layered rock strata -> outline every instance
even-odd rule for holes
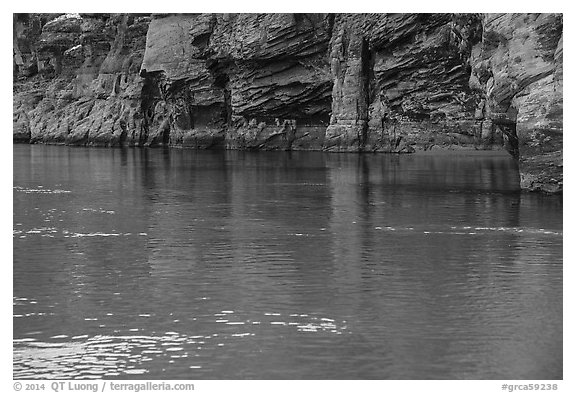
[[[149,16],[127,15],[89,15],[67,14],[58,16],[30,15],[15,14],[14,19],[14,115],[14,140],[75,145],[105,146],[138,145],[147,140],[141,108],[141,94],[144,83],[139,73],[145,47],[145,36],[150,20]],[[38,26],[43,24],[41,33],[36,36]]]
[[[562,190],[562,15],[546,14],[177,14],[173,15],[99,14],[14,14],[14,141],[96,146],[178,146],[206,149],[224,148],[235,149],[358,151],[406,153],[439,149],[506,149],[519,160],[522,188],[557,192]]]
[[[482,41],[474,46],[470,60],[472,67],[470,85],[483,93],[483,116],[493,128],[501,129],[508,144],[508,149],[519,161],[522,188],[552,192],[559,192],[563,186],[562,136],[563,128],[563,23],[561,15],[547,14],[488,14],[482,16]]]

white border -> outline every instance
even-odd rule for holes
[[[565,147],[564,192],[568,203],[564,205],[564,380],[558,382],[560,392],[576,391],[574,359],[574,284],[573,245],[575,240],[572,227],[574,210],[570,202],[574,192],[572,177],[574,162],[571,154],[574,149],[574,119],[570,112],[575,108],[572,96],[574,61],[574,14],[565,1],[517,1],[487,0],[476,3],[461,1],[415,1],[407,2],[359,1],[336,2],[332,1],[292,0],[283,2],[247,0],[243,1],[217,0],[209,2],[124,2],[109,0],[82,3],[69,1],[29,1],[18,3],[8,1],[2,3],[1,24],[2,53],[8,55],[12,34],[12,12],[167,12],[396,12],[562,12],[564,16],[564,76],[565,106],[568,110],[564,120],[564,143]],[[13,392],[12,377],[12,203],[12,136],[10,120],[12,74],[11,63],[7,56],[1,64],[3,143],[1,147],[2,166],[0,182],[4,191],[3,197],[1,236],[3,248],[1,313],[5,328],[0,348],[1,358],[0,372],[2,391]],[[515,383],[511,381],[282,381],[190,381],[195,383],[197,391],[269,392],[274,391],[313,391],[348,392],[356,390],[370,392],[469,392],[473,393],[502,392],[501,383]],[[516,384],[525,384],[531,381],[517,381]],[[539,381],[547,383],[556,381]]]

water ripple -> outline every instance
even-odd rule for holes
[[[39,186],[36,188],[29,188],[18,186],[14,186],[13,189],[18,192],[22,192],[28,194],[54,194],[71,193],[71,191],[69,190],[55,189],[54,190],[45,188],[43,186]]]
[[[380,231],[403,232],[430,234],[442,234],[465,235],[476,235],[489,234],[498,232],[502,233],[513,233],[535,235],[544,235],[563,236],[563,231],[542,228],[518,227],[488,227],[466,226],[435,227],[431,226],[424,228],[417,228],[413,226],[398,227],[390,226],[376,226],[372,229]]]

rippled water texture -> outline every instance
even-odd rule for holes
[[[562,198],[518,192],[517,165],[504,154],[473,154],[445,156],[327,154],[306,152],[213,152],[180,150],[100,149],[15,145],[13,194],[14,378],[278,379],[562,379]]]

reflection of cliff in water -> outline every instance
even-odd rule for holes
[[[50,345],[66,342],[57,358],[63,362],[69,359],[68,350],[79,352],[110,338],[115,346],[126,336],[130,353],[149,378],[191,376],[206,378],[225,375],[242,378],[489,378],[556,378],[562,376],[562,198],[519,192],[515,163],[508,156],[392,156],[295,152],[87,149],[40,146],[16,146],[15,153],[14,222],[15,340],[33,338]],[[28,351],[31,341],[17,341],[15,358],[32,365],[38,351]],[[29,231],[47,218],[55,233]],[[52,195],[45,190],[65,190]]]
[[[340,155],[328,160],[333,205],[330,229],[333,235],[334,274],[327,277],[326,285],[336,288],[353,287],[359,289],[346,294],[344,314],[363,309],[370,324],[352,323],[350,328],[369,332],[388,343],[386,350],[394,359],[415,356],[406,362],[417,367],[405,373],[415,376],[434,371],[437,362],[453,358],[455,353],[474,343],[470,336],[487,338],[477,349],[484,353],[508,351],[504,357],[522,355],[522,365],[544,375],[561,364],[560,358],[540,370],[535,370],[534,353],[515,340],[528,336],[538,339],[527,327],[530,313],[518,314],[518,321],[511,325],[494,321],[494,314],[506,313],[512,303],[524,308],[537,307],[540,312],[550,316],[562,313],[558,303],[551,311],[545,308],[561,295],[562,282],[555,273],[562,263],[561,251],[550,255],[550,245],[556,243],[563,232],[555,214],[548,219],[542,213],[535,221],[532,211],[542,207],[542,195],[519,193],[514,161],[504,156],[490,160],[480,157],[377,157]],[[561,321],[541,316],[536,323],[549,340],[561,332]],[[477,374],[479,365],[473,357],[464,364],[464,378]],[[505,349],[488,339],[494,332],[514,340]],[[561,353],[561,347],[541,348],[550,353]],[[556,229],[548,232],[540,228],[544,222]],[[530,285],[526,285],[525,270],[530,270]],[[543,259],[550,263],[532,263]],[[384,331],[373,326],[387,326]]]

